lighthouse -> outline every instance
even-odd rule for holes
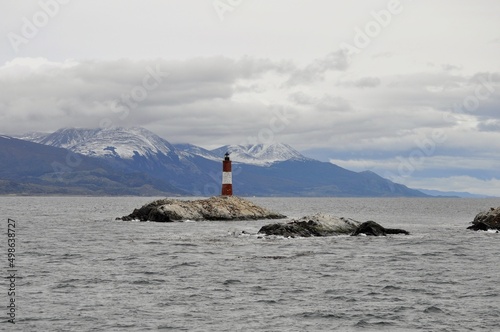
[[[224,196],[232,196],[232,178],[231,161],[229,157],[229,152],[225,152],[225,157],[223,161],[223,169],[222,184],[222,188],[221,195]]]

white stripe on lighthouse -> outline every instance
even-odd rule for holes
[[[230,172],[223,172],[222,184],[232,184],[232,173]]]

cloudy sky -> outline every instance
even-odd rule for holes
[[[143,126],[173,143],[188,142],[208,148],[229,144],[285,142],[308,156],[331,162],[355,171],[368,170],[415,188],[463,191],[500,196],[500,19],[500,2],[487,0],[382,0],[337,1],[333,0],[84,0],[17,1],[9,0],[0,4],[0,134],[14,135],[34,131],[54,131],[62,127]]]

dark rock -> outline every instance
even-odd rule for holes
[[[272,212],[264,208],[260,207],[249,201],[235,196],[219,196],[201,200],[190,200],[164,199],[151,202],[133,211],[130,215],[122,217],[121,220],[128,221],[135,220],[144,221],[169,222],[191,220],[247,220],[270,219],[277,219],[286,218],[286,216]]]
[[[477,231],[480,230],[485,231],[490,229],[493,230],[500,230],[500,207],[496,208],[492,208],[488,211],[478,213],[472,222],[472,225],[467,228],[468,229]]]
[[[379,224],[373,221],[366,221],[357,227],[355,231],[350,235],[355,236],[363,234],[370,236],[385,236],[388,234],[402,234],[409,235],[409,232],[401,229],[397,229],[385,228]]]
[[[411,234],[407,231],[402,229],[385,228],[386,234],[400,234],[409,235]]]
[[[360,223],[357,221],[350,219],[342,218],[321,214],[315,214],[317,215],[303,217],[303,218],[286,223],[276,223],[263,226],[258,233],[269,235],[274,235],[288,237],[305,237],[328,236],[346,234],[350,234]]]
[[[468,227],[467,228],[467,229],[477,231],[481,230],[482,231],[486,231],[490,228],[489,227],[486,223],[482,222],[477,222],[477,223],[472,225]]]
[[[311,223],[302,221],[301,222],[295,221],[297,222],[283,223],[277,223],[264,226],[259,230],[259,233],[270,235],[278,235],[286,237],[300,237],[321,236],[321,232],[316,229],[317,225],[316,223],[312,222]]]

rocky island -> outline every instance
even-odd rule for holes
[[[293,220],[287,223],[276,223],[263,226],[258,233],[268,235],[275,235],[287,237],[309,237],[313,236],[356,235],[384,236],[388,234],[403,234],[407,235],[410,233],[404,230],[385,228],[373,221],[368,221],[363,223],[349,218],[339,217],[323,214],[316,214],[311,216],[306,216],[296,220]]]
[[[154,201],[134,210],[130,215],[116,219],[127,221],[136,220],[143,221],[166,222],[182,221],[191,220],[195,221],[208,220],[247,220],[270,219],[281,219],[287,217],[258,206],[252,202],[236,196],[215,196],[207,199],[192,200],[166,199],[162,199]]]
[[[323,214],[316,214],[311,216],[306,216],[296,220],[293,220],[287,223],[276,223],[263,226],[258,233],[268,235],[275,235],[287,237],[298,237],[327,236],[347,234],[352,233],[361,223],[352,219],[351,219]]]
[[[134,210],[131,214],[115,219],[126,221],[145,221],[162,222],[216,220],[234,221],[239,220],[283,219],[287,217],[261,207],[248,200],[235,196],[215,196],[207,199],[189,200],[171,199],[167,198],[154,201],[144,205],[140,208]],[[387,229],[375,222],[369,221],[362,223],[351,218],[337,217],[326,214],[319,213],[314,215],[307,216],[284,223],[274,223],[263,226],[258,232],[259,234],[289,237],[313,237],[343,235],[363,235],[383,236],[390,234],[410,234],[406,231],[398,229]]]
[[[355,236],[363,234],[370,236],[385,236],[389,234],[400,234],[409,235],[408,231],[401,229],[385,228],[379,224],[373,221],[366,221],[357,227],[355,231],[350,235]]]
[[[474,220],[472,221],[472,225],[467,228],[468,229],[477,231],[480,230],[486,231],[489,230],[500,230],[500,207],[495,208],[491,207],[490,210],[481,212],[475,216]]]

